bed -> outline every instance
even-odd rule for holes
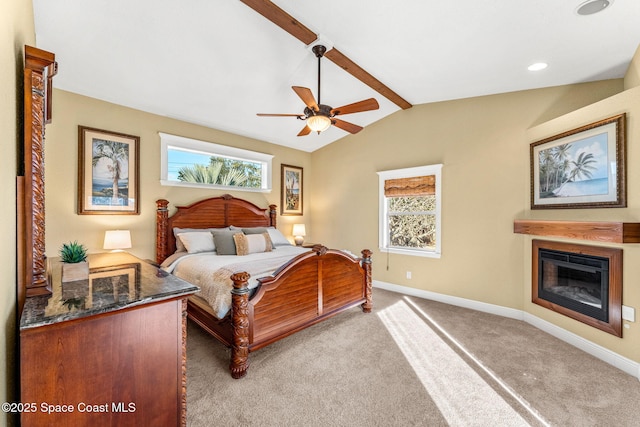
[[[198,294],[188,299],[187,315],[191,320],[231,349],[230,371],[233,379],[245,376],[249,366],[249,353],[360,304],[365,314],[372,311],[371,250],[363,249],[359,258],[349,253],[316,245],[311,248],[288,247],[278,239],[276,205],[263,209],[248,201],[227,195],[199,201],[187,206],[179,206],[173,215],[169,216],[169,202],[164,199],[156,201],[156,262],[171,271],[183,253],[176,254],[185,234],[176,240],[178,230],[190,230],[191,236],[202,235],[201,231],[234,230],[234,241],[239,243],[247,240],[256,241],[251,235],[266,234],[272,237],[272,256],[282,261],[286,251],[291,253],[289,259],[267,274],[252,279],[249,269],[259,271],[252,260],[256,254],[234,256],[237,260],[227,270],[229,277],[230,308],[223,316]],[[220,245],[214,254],[189,254],[190,261],[215,257],[223,249]],[[213,235],[217,238],[228,233],[222,231]],[[247,269],[237,269],[244,265]]]

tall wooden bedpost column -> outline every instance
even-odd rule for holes
[[[248,306],[249,293],[248,282],[250,275],[245,272],[232,274],[231,279],[233,281],[232,298],[232,330],[233,334],[232,341],[232,350],[230,366],[231,374],[233,378],[237,379],[245,376],[249,365],[248,357],[249,355],[249,329]]]
[[[370,313],[373,307],[372,298],[372,262],[371,258],[372,252],[365,248],[362,252],[362,264],[365,271],[365,294],[366,302],[362,304],[362,308],[365,313]]]
[[[45,125],[51,121],[51,108],[52,78],[58,72],[54,54],[31,46],[25,46],[24,83],[24,167],[24,185],[19,187],[24,191],[24,196],[19,195],[18,199],[22,199],[24,203],[23,209],[18,209],[24,216],[24,222],[19,221],[23,229],[19,231],[24,236],[19,236],[23,252],[19,254],[19,274],[24,275],[24,284],[27,297],[37,295],[50,294],[47,281],[45,246],[45,168],[44,155]]]
[[[275,229],[277,225],[277,207],[275,204],[271,204],[270,206],[269,204],[269,214],[271,226],[273,226]]]
[[[166,238],[167,234],[168,212],[168,201],[164,199],[160,199],[156,201],[157,208],[156,217],[156,263],[161,264],[168,255],[165,253],[167,245]]]

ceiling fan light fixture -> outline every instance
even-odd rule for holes
[[[322,115],[315,115],[307,118],[307,125],[311,130],[319,133],[324,131],[328,129],[331,125],[331,121],[329,117]]]

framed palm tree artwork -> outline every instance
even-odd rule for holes
[[[303,215],[303,168],[289,165],[281,164],[281,215]]]
[[[79,126],[78,131],[79,136],[78,159],[78,193],[77,214],[139,214],[139,137],[120,133]]]
[[[531,179],[531,209],[626,207],[626,180],[625,157],[626,148],[625,131],[625,123],[626,117],[624,113],[535,142],[530,145]]]

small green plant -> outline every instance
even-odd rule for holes
[[[80,244],[76,241],[72,242],[66,243],[61,246],[60,251],[60,255],[63,262],[68,263],[77,263],[81,262],[86,261],[87,255],[87,250],[84,245]]]

